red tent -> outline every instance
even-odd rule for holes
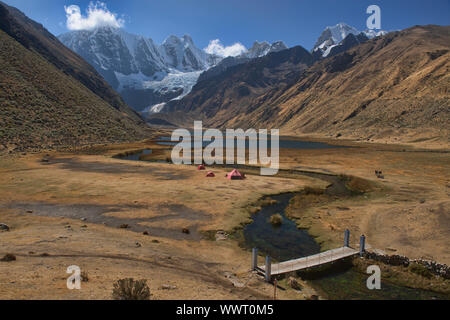
[[[206,170],[206,167],[203,165],[199,165],[198,168],[198,170]]]
[[[206,176],[207,177],[215,177],[215,174],[211,171],[209,171]]]
[[[232,172],[227,175],[227,179],[232,180],[241,180],[245,179],[245,175],[240,173],[238,170],[234,169]]]

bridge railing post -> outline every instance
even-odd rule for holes
[[[252,251],[252,269],[253,271],[257,270],[258,264],[257,266],[258,250],[257,248],[253,248]]]
[[[265,265],[265,280],[268,282],[272,281],[271,280],[271,260],[270,256],[266,256]]]
[[[366,238],[365,235],[362,235],[360,238],[360,256],[362,257],[365,251],[365,242]]]
[[[346,231],[345,229],[345,234],[344,245],[345,247],[349,247],[350,233],[351,232],[347,229]]]

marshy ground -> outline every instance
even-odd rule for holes
[[[212,237],[219,229],[230,233],[249,221],[252,211],[262,196],[292,191],[325,189],[331,182],[295,171],[309,171],[339,174],[356,177],[345,182],[357,194],[351,197],[314,193],[292,200],[287,212],[300,227],[309,229],[324,249],[342,245],[344,229],[350,229],[354,246],[362,233],[367,236],[369,247],[414,258],[422,257],[450,264],[448,241],[450,237],[449,153],[393,146],[361,145],[347,149],[298,150],[284,149],[280,151],[282,172],[276,177],[263,177],[249,173],[244,181],[232,181],[225,179],[226,168],[213,168],[217,178],[205,178],[205,172],[196,170],[195,166],[177,166],[169,164],[120,160],[112,156],[135,150],[151,149],[150,159],[163,161],[171,154],[166,147],[148,141],[142,143],[97,147],[77,152],[21,155],[0,158],[0,222],[9,225],[10,231],[0,232],[1,256],[11,252],[18,258],[14,262],[0,262],[0,299],[110,299],[114,281],[124,278],[148,279],[153,299],[264,299],[273,297],[273,287],[247,271],[250,267],[250,252],[241,248],[233,237],[218,242]],[[66,287],[66,268],[76,264],[89,274],[89,282],[82,282],[82,290],[69,291]],[[301,294],[291,289],[278,292],[279,299],[304,299],[315,292],[306,287]],[[383,170],[384,179],[377,179],[374,170]]]

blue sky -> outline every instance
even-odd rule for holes
[[[118,19],[124,19],[124,29],[129,32],[151,37],[155,42],[160,43],[170,34],[181,35],[190,34],[198,47],[205,48],[211,39],[219,39],[226,46],[239,42],[249,48],[255,40],[272,42],[281,39],[289,46],[301,45],[310,50],[326,26],[344,22],[361,30],[366,29],[367,7],[372,4],[381,6],[382,20],[382,30],[397,30],[420,24],[429,24],[450,25],[450,0],[390,0],[384,1],[368,0],[277,0],[180,0],[104,0],[110,12],[117,14]],[[41,23],[51,32],[57,35],[67,32],[65,6],[75,5],[79,6],[84,16],[90,0],[2,0],[8,4],[18,8],[31,18]]]

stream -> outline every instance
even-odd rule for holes
[[[286,217],[286,210],[290,201],[297,193],[286,193],[267,197],[277,201],[270,205],[262,207],[260,211],[252,216],[253,221],[243,229],[243,238],[241,244],[245,249],[258,248],[260,254],[269,255],[276,261],[284,261],[314,254],[320,252],[320,246],[306,230],[298,228],[295,222]],[[448,300],[450,296],[420,289],[415,289],[390,283],[382,280],[381,290],[367,290],[366,281],[369,275],[360,272],[348,262],[340,262],[324,272],[301,274],[322,296],[332,300],[346,300],[350,299],[367,300],[426,300],[437,299]],[[337,176],[329,174],[289,170],[279,170],[290,175],[303,175],[327,181],[331,184],[324,193],[339,197],[354,195]],[[324,144],[299,141],[290,141],[288,147],[298,149],[332,148],[341,147]],[[147,149],[133,154],[128,154],[120,158],[125,160],[142,161],[141,156],[151,154],[151,150]],[[279,214],[284,218],[281,226],[274,226],[268,221],[273,214]],[[173,142],[166,138],[161,138],[157,144],[173,146]],[[237,164],[235,168],[252,170],[256,168]],[[279,140],[281,146],[283,141]]]
[[[276,261],[280,262],[315,254],[320,252],[320,246],[306,230],[298,228],[295,222],[286,217],[285,211],[289,204],[290,199],[295,196],[295,192],[267,197],[278,202],[261,208],[263,209],[252,216],[253,222],[247,225],[243,231],[244,241],[242,245],[247,249],[258,248],[260,255],[269,255]],[[332,300],[347,300],[351,299],[364,300],[411,300],[450,299],[447,295],[419,289],[415,289],[387,282],[382,280],[381,290],[369,290],[365,284],[369,275],[357,271],[348,260],[336,263],[330,268],[314,273],[307,272],[299,273],[323,296]],[[272,226],[268,219],[274,214],[280,214],[283,218],[282,226]]]

